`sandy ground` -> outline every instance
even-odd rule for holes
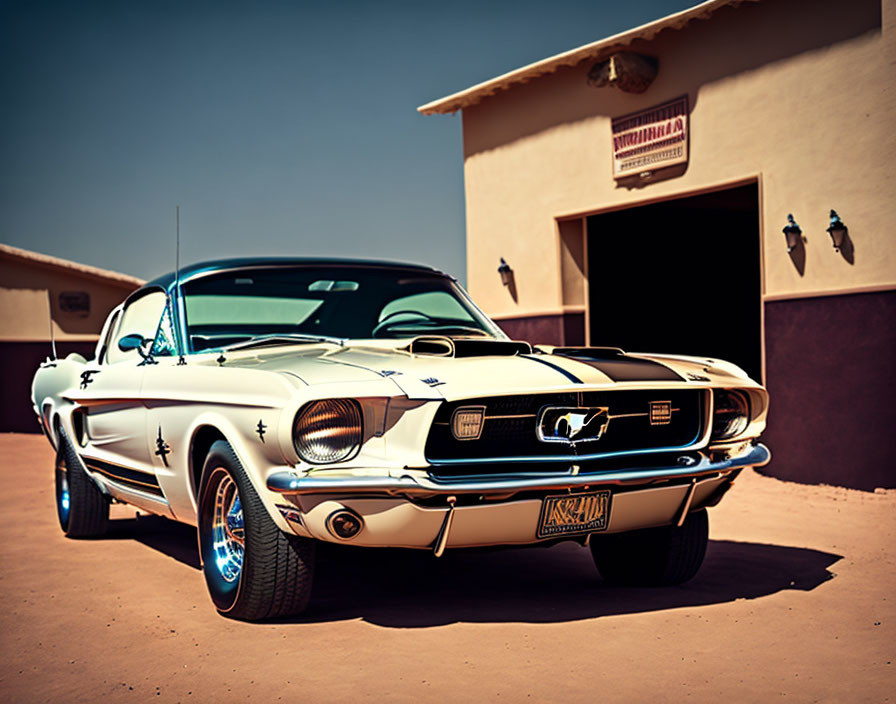
[[[586,549],[570,543],[551,548],[449,553],[439,561],[427,553],[330,549],[323,552],[310,612],[296,621],[258,625],[229,621],[214,612],[199,571],[193,529],[116,506],[114,532],[103,540],[66,540],[59,531],[53,507],[52,452],[41,436],[0,435],[3,487],[0,497],[0,598],[0,698],[4,701],[236,701],[576,701],[883,702],[896,699],[896,559],[896,491],[871,493],[785,483],[750,472],[743,475],[721,505],[711,511],[711,544],[702,571],[689,585],[663,590],[610,588],[602,584]]]

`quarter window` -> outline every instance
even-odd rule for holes
[[[107,357],[110,363],[114,363],[129,360],[140,360],[139,354],[137,350],[122,351],[118,345],[119,340],[126,335],[137,334],[154,341],[159,327],[159,322],[167,302],[167,295],[162,291],[153,291],[133,301],[123,310],[121,320],[115,333],[113,343],[107,348]]]
[[[176,354],[176,340],[172,322],[170,300],[169,300],[164,309],[158,328],[152,349],[153,356],[172,356]]]

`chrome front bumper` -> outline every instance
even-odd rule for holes
[[[430,497],[439,495],[454,496],[461,494],[509,494],[533,491],[550,491],[610,485],[636,484],[661,479],[688,478],[727,472],[740,468],[762,466],[770,462],[770,451],[763,444],[754,444],[746,453],[720,461],[713,462],[708,457],[688,466],[657,467],[577,474],[568,473],[556,476],[534,476],[522,474],[507,477],[467,478],[456,480],[437,480],[428,476],[332,476],[303,476],[290,471],[276,471],[267,478],[267,489],[281,494],[294,495],[324,494],[335,495],[370,494],[376,495]]]

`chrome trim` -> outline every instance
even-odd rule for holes
[[[99,477],[94,476],[90,477],[98,484],[100,484],[105,493],[112,495],[116,498],[130,504],[127,500],[127,495],[150,501],[166,508],[170,508],[169,502],[162,496],[152,494],[141,491],[133,487],[130,487],[117,482],[105,475],[99,474]]]
[[[285,494],[374,494],[428,496],[466,494],[505,494],[526,491],[558,490],[610,484],[636,484],[657,479],[696,477],[751,466],[763,466],[771,460],[771,453],[764,445],[757,443],[745,455],[716,462],[704,456],[698,463],[687,467],[671,466],[658,468],[621,470],[586,474],[576,474],[506,477],[491,476],[485,479],[437,480],[430,477],[414,477],[407,475],[400,477],[359,477],[355,476],[325,477],[319,472],[313,476],[303,476],[291,471],[277,471],[268,476],[266,486],[270,491]]]

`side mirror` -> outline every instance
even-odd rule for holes
[[[142,347],[150,340],[137,333],[124,336],[118,342],[119,349],[123,352],[127,352],[136,349],[142,352]]]

